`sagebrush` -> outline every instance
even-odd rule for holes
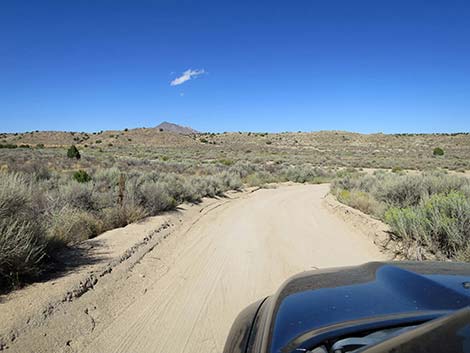
[[[379,171],[372,175],[360,174],[349,174],[334,181],[332,189],[338,200],[342,202],[381,219],[390,225],[392,231],[403,243],[404,255],[408,257],[422,259],[424,250],[432,252],[437,258],[470,261],[470,182],[468,178],[449,174],[443,171],[429,172],[413,175],[390,173]]]

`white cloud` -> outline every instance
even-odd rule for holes
[[[171,81],[170,85],[173,86],[181,85],[183,83],[193,78],[201,75],[205,73],[205,69],[197,69],[195,70],[189,69],[182,73],[183,74],[172,81]]]

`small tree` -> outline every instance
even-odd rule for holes
[[[79,170],[73,174],[73,179],[80,183],[85,183],[90,181],[91,179],[91,178],[86,171],[82,170]]]
[[[444,154],[444,150],[442,148],[438,147],[436,147],[435,149],[434,147],[433,154],[435,156],[443,156]]]
[[[81,158],[80,154],[78,150],[75,145],[71,145],[67,152],[67,156],[70,158],[76,158],[77,160]]]

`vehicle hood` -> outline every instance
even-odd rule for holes
[[[466,264],[444,263],[369,263],[362,266],[306,272],[292,278],[285,283],[271,300],[272,306],[269,333],[269,347],[265,347],[268,352],[282,353],[302,350],[302,343],[308,341],[310,346],[315,340],[324,339],[328,330],[359,324],[377,322],[398,323],[405,318],[426,321],[470,305],[470,266]]]

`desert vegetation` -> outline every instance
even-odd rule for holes
[[[214,161],[183,160],[173,161],[168,158],[145,159],[137,158],[99,158],[82,153],[82,158],[77,159],[78,148],[31,150],[29,154],[18,153],[14,161],[25,159],[23,163],[5,163],[0,174],[0,286],[4,289],[34,278],[55,263],[57,252],[66,247],[70,247],[110,229],[124,226],[148,216],[152,216],[161,212],[174,209],[183,202],[197,203],[204,197],[219,197],[229,190],[239,190],[244,186],[262,186],[270,183],[287,181],[315,183],[330,180],[335,174],[334,170],[319,168],[309,164],[294,165],[259,160],[255,163],[222,158]]]
[[[424,170],[430,167],[463,171],[470,169],[470,134],[411,135],[407,134],[389,135],[379,134],[365,135],[336,131],[312,133],[268,133],[264,132],[202,133],[186,130],[184,134],[171,132],[157,128],[125,129],[121,131],[77,132],[39,132],[0,134],[0,230],[0,286],[5,289],[35,277],[54,263],[56,254],[62,247],[70,247],[103,232],[176,207],[183,202],[198,202],[204,197],[219,197],[229,190],[238,190],[244,187],[259,187],[279,182],[317,183],[331,181],[335,176],[334,191],[340,200],[389,223],[397,237],[419,248],[427,247],[444,257],[465,258],[464,229],[465,221],[457,212],[468,214],[468,185],[459,178],[444,174],[416,176],[406,175],[406,169]],[[355,170],[364,168],[393,168],[393,173],[378,173],[372,176],[358,174]],[[440,222],[440,229],[434,228],[435,222]],[[451,187],[443,189],[446,181]],[[448,245],[445,239],[453,239]]]
[[[426,259],[428,253],[439,259],[448,259],[464,261],[470,261],[470,180],[465,177],[450,174],[444,171],[433,171],[410,175],[404,172],[394,172],[376,171],[371,175],[356,173],[351,173],[336,179],[332,185],[332,191],[340,201],[378,218],[389,224],[394,236],[401,242],[403,254],[408,258],[417,259]]]
[[[360,134],[341,131],[299,132],[284,132],[278,133],[252,132],[200,133],[189,130],[185,133],[172,133],[170,128],[155,127],[93,132],[51,132],[45,131],[8,134],[0,134],[0,146],[7,150],[17,150],[42,148],[51,149],[62,149],[75,145],[81,152],[103,159],[99,154],[106,154],[115,158],[120,155],[131,155],[135,157],[152,159],[157,152],[170,158],[191,158],[201,160],[225,158],[251,160],[258,158],[294,162],[305,162],[329,167],[382,168],[389,169],[396,167],[420,170],[437,167],[452,170],[470,170],[470,136],[467,132],[447,134]]]

